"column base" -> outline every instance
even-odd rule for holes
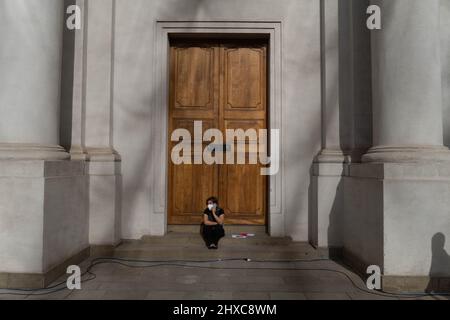
[[[419,276],[404,276],[382,275],[381,280],[382,289],[387,292],[396,293],[414,292],[433,293],[446,293],[450,292],[450,277],[425,275]],[[353,254],[344,249],[336,256],[340,259],[347,265],[357,272],[362,278],[366,278],[368,276],[367,271],[368,263],[362,260],[361,256]]]
[[[30,160],[8,160],[0,161],[0,236],[0,278],[6,274],[30,274],[45,275],[70,258],[89,247],[88,238],[89,221],[87,203],[87,178],[85,174],[85,164],[81,161],[62,161]],[[12,282],[10,277],[8,283]]]
[[[102,148],[88,147],[87,149],[86,147],[87,160],[93,162],[104,162],[115,161],[119,161],[122,159],[121,158],[117,151],[112,148],[106,147],[108,148]]]
[[[343,178],[348,172],[348,164],[340,163],[322,163],[313,163],[310,187],[310,204],[311,202],[309,221],[309,241],[315,248],[333,248],[342,246],[341,224],[344,208],[344,197]]]
[[[316,157],[314,160],[314,163],[350,163],[351,161],[351,155],[347,152],[343,151],[339,149],[323,149]]]
[[[87,163],[87,173],[89,177],[89,206],[90,210],[89,225],[89,243],[94,246],[108,247],[113,247],[120,243],[121,239],[121,209],[122,187],[121,162],[116,160],[115,155],[109,155],[109,161],[100,161],[98,157],[93,161],[91,156]],[[106,156],[106,154],[99,156],[101,157]]]
[[[349,169],[349,176],[345,178],[345,211],[343,221],[343,240],[344,254],[360,262],[363,272],[370,265],[377,265],[381,268],[384,279],[382,286],[386,289],[401,285],[398,279],[430,278],[426,289],[436,290],[433,281],[450,278],[450,264],[448,260],[450,232],[450,222],[448,215],[450,204],[450,163],[428,163],[380,163],[350,164]],[[404,289],[408,291],[408,285],[403,285]],[[443,290],[443,282],[438,285]]]
[[[378,146],[370,149],[362,158],[362,162],[369,163],[409,163],[432,162],[443,162],[450,161],[450,151],[447,147],[441,146]]]
[[[70,151],[70,156],[71,160],[87,160],[87,154],[86,150],[83,146],[79,145],[72,145]]]
[[[345,151],[338,149],[323,149],[316,157],[312,166],[310,195],[311,209],[309,215],[309,241],[315,248],[332,248],[341,246],[341,227],[339,222],[339,218],[343,213],[343,196],[342,179],[347,173],[348,165],[352,160],[351,152]]]
[[[85,259],[89,258],[90,248],[87,247],[55,266],[50,270],[40,273],[4,273],[0,272],[0,288],[13,289],[43,289],[47,287],[62,275],[66,273],[68,266],[81,264]]]
[[[54,145],[26,144],[22,143],[0,143],[0,160],[62,160],[69,159],[69,155],[62,146]]]

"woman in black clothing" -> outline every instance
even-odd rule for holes
[[[223,227],[225,215],[223,209],[218,207],[218,199],[214,197],[209,197],[206,202],[207,206],[203,213],[202,235],[207,247],[210,249],[217,249],[220,238],[225,236],[224,228]]]

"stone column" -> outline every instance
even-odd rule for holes
[[[64,15],[63,6],[63,1],[45,0],[3,0],[0,4],[0,37],[1,41],[0,58],[1,71],[0,76],[0,159],[54,159],[65,159],[69,156],[59,144],[60,84],[61,71],[63,19]]]
[[[448,149],[443,146],[443,123],[440,51],[439,6],[439,0],[397,0],[393,1],[375,0],[371,3],[381,7],[382,29],[372,31],[373,102],[374,130],[374,146],[363,158],[363,162],[414,162],[426,160],[450,160]]]
[[[372,51],[373,103],[373,132],[374,146],[363,157],[363,164],[351,164],[349,170],[349,175],[345,182],[345,213],[343,221],[343,248],[344,258],[364,273],[369,265],[379,265],[382,271],[382,288],[388,291],[415,291],[430,290],[443,291],[449,288],[430,287],[436,280],[439,285],[446,285],[445,278],[450,276],[450,272],[443,262],[436,259],[434,249],[436,237],[450,237],[450,221],[448,217],[450,182],[450,152],[443,145],[443,133],[439,14],[439,0],[379,0],[370,2],[381,7],[382,30],[371,30]],[[429,270],[445,270],[435,273]],[[440,249],[443,253],[448,247]]]
[[[349,158],[342,150],[340,113],[342,108],[340,104],[341,100],[340,93],[341,89],[339,80],[341,72],[340,55],[342,48],[340,44],[340,32],[339,19],[340,5],[338,1],[321,0],[321,51],[322,103],[322,149],[314,160],[311,181],[311,210],[309,228],[309,241],[313,246],[323,248],[340,246],[340,227],[335,218],[342,209],[342,198],[340,185]]]

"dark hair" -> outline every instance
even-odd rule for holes
[[[206,204],[208,204],[209,201],[211,201],[216,204],[218,204],[218,199],[216,197],[212,196],[210,197],[206,200]]]

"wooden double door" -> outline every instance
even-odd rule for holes
[[[174,164],[171,158],[172,148],[179,143],[170,141],[171,134],[176,129],[180,128],[189,130],[194,144],[194,121],[202,121],[202,135],[207,129],[216,128],[222,132],[225,144],[222,149],[216,147],[214,152],[231,152],[230,141],[226,141],[226,129],[266,129],[267,119],[267,45],[261,41],[191,41],[172,41],[170,49],[169,149],[168,208],[168,224],[200,224],[206,200],[210,195],[218,197],[220,206],[225,210],[227,224],[250,225],[264,225],[266,221],[266,176],[261,175],[261,165],[259,159],[257,164],[237,164],[235,159],[234,164],[194,164],[194,156],[201,156],[197,150],[191,149],[192,164]],[[246,145],[246,159],[257,150],[249,146],[256,142],[247,137],[244,141],[233,140],[237,152],[237,144],[242,143]],[[201,142],[203,151],[211,142],[204,141],[197,135],[196,139]]]

